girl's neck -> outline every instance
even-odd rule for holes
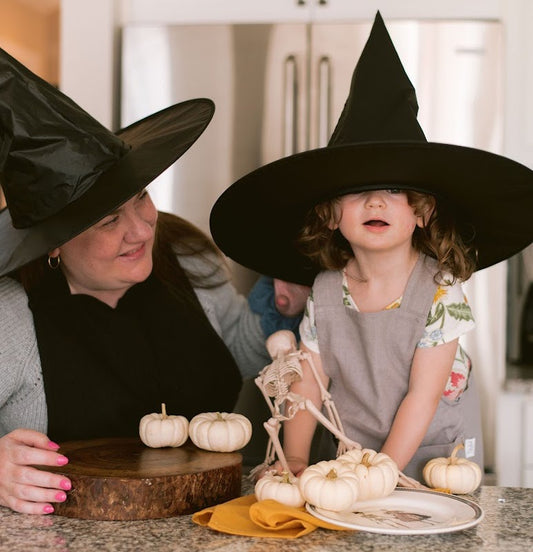
[[[420,253],[412,247],[411,249],[393,254],[381,252],[357,252],[354,257],[346,264],[346,270],[348,277],[365,282],[380,280],[397,279],[402,275],[409,275],[417,261]]]
[[[419,257],[419,252],[411,248],[407,254],[401,255],[377,254],[373,253],[369,255],[361,254],[349,261],[346,266],[345,271],[347,277],[350,294],[360,310],[364,312],[373,312],[381,310],[402,296],[412,271]]]

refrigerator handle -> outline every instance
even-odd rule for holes
[[[331,79],[331,61],[329,56],[322,56],[318,62],[318,120],[317,147],[325,147],[329,141],[330,135],[331,89],[330,87]]]
[[[297,99],[298,89],[296,56],[290,55],[285,59],[284,66],[284,91],[283,104],[284,108],[283,141],[283,155],[287,156],[297,152]]]

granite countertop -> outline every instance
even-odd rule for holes
[[[279,552],[281,546],[285,552],[359,551],[364,552],[435,552],[496,552],[530,552],[533,548],[533,489],[483,486],[470,497],[484,509],[485,517],[476,527],[452,533],[421,535],[386,535],[363,532],[349,532],[318,529],[298,539],[254,538],[223,534],[194,524],[189,515],[165,519],[126,522],[81,520],[57,516],[35,516],[15,513],[0,506],[0,552],[31,552],[45,550],[51,552],[78,552],[97,551],[122,552],[156,550],[160,552],[182,551],[257,552]],[[243,480],[243,492],[250,492],[250,484]]]

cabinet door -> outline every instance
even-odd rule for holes
[[[523,404],[523,429],[522,433],[523,451],[522,485],[526,487],[533,487],[533,399],[528,399]]]
[[[393,19],[496,19],[501,15],[502,7],[500,0],[470,0],[466,2],[462,0],[431,1],[425,0],[409,0],[409,2],[403,2],[396,0],[366,0],[362,1],[350,0],[304,0],[310,6],[312,21],[321,21],[342,22],[362,20],[373,18],[378,10],[388,24]]]
[[[245,23],[300,22],[309,21],[314,0],[227,0],[223,2],[219,0],[181,0],[177,2],[173,0],[164,1],[142,0],[123,0],[122,15],[125,24],[140,24],[154,23],[171,25],[175,24],[204,23],[202,24],[223,23],[233,24],[238,23]]]
[[[528,488],[533,488],[533,468],[531,469],[525,469],[523,473],[522,486]]]

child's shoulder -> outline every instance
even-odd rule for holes
[[[468,300],[462,286],[462,282],[453,279],[451,276],[444,274],[442,278],[440,279],[435,292],[433,303],[434,305],[440,303],[444,305],[461,304],[468,305]]]

